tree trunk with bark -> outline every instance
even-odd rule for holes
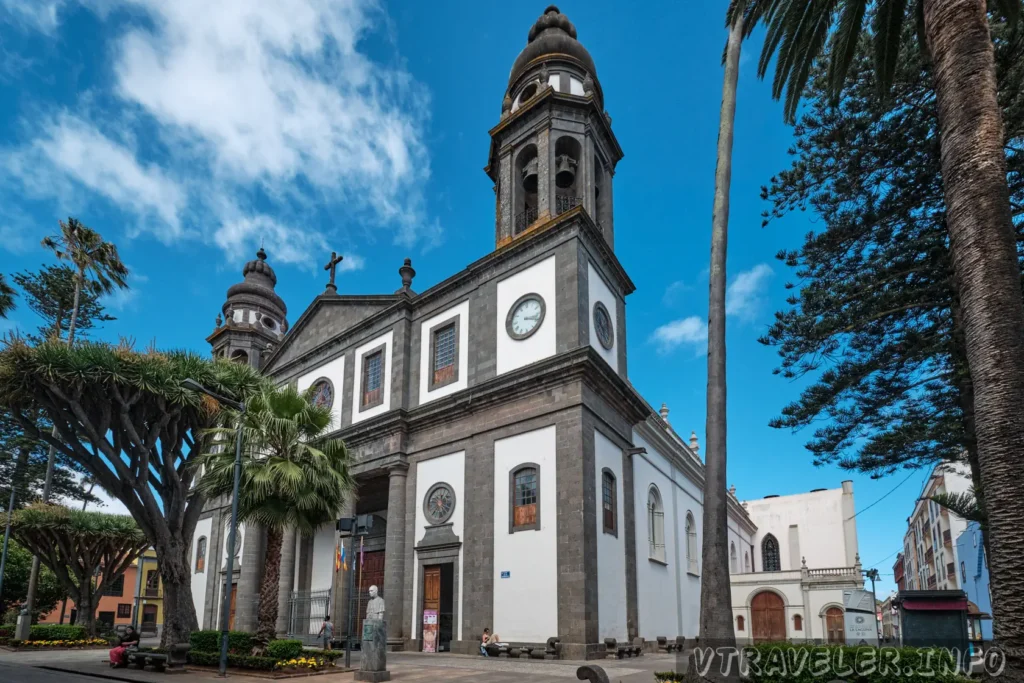
[[[701,580],[700,635],[702,647],[735,647],[735,634],[733,629],[728,551],[728,520],[726,462],[726,357],[725,320],[726,264],[733,139],[740,51],[743,34],[743,18],[741,14],[730,28],[726,57],[718,143],[711,245],[708,327],[708,358],[705,487]],[[722,675],[717,661],[708,673],[715,678]],[[738,672],[730,671],[726,678],[737,677]]]
[[[276,637],[277,623],[279,606],[278,602],[280,586],[280,572],[284,533],[282,527],[272,526],[267,529],[265,565],[263,581],[260,588],[255,648],[262,651],[270,641]]]
[[[1017,486],[1024,478],[1024,345],[1024,306],[1006,176],[1003,126],[998,101],[993,49],[984,0],[924,0],[924,26],[933,63],[933,78],[938,108],[944,191],[952,259],[962,305],[967,358],[973,386],[979,464],[992,551],[989,555],[995,638],[1006,654],[1006,680],[1024,680],[1024,585],[1018,577],[1019,558],[1024,552],[1024,525],[1020,525],[1022,503]]]
[[[82,586],[77,595],[72,595],[77,609],[78,624],[84,626],[89,637],[95,637],[98,635],[96,629],[96,611],[97,605],[90,585]]]
[[[158,565],[163,585],[163,606],[164,626],[161,639],[161,647],[168,648],[173,644],[189,642],[190,634],[199,628],[191,590],[190,541],[171,537],[156,546]]]

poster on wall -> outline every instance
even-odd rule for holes
[[[423,652],[437,652],[438,624],[438,611],[428,609],[423,611]]]
[[[844,591],[844,621],[846,645],[878,645],[877,616],[874,597],[871,592],[857,589]]]

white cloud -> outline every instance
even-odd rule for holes
[[[59,13],[65,3],[64,0],[0,0],[0,20],[10,23],[46,33],[50,33],[56,29],[59,23]]]
[[[774,273],[768,264],[758,264],[749,270],[739,273],[727,287],[726,296],[726,315],[749,320],[756,316],[765,299],[765,286]]]
[[[59,198],[63,205],[83,205],[97,195],[139,218],[139,230],[149,230],[163,240],[202,239],[221,247],[234,258],[262,238],[276,260],[295,263],[317,261],[327,239],[354,229],[384,231],[403,245],[436,243],[440,226],[427,214],[424,189],[431,172],[424,127],[429,118],[429,93],[405,70],[368,56],[362,43],[387,20],[376,0],[292,0],[285,2],[183,0],[108,0],[82,3],[105,22],[114,78],[111,89],[82,92],[73,112],[24,119],[32,140],[20,148],[0,151],[8,160],[1,169],[34,195]],[[0,0],[0,8],[41,30],[58,27],[62,2]],[[323,224],[316,214],[346,216],[346,222]],[[341,269],[358,269],[357,259]],[[110,12],[119,5],[132,12]]]
[[[651,336],[651,341],[657,345],[659,352],[666,353],[685,345],[691,346],[699,353],[705,353],[708,331],[707,323],[700,316],[691,316],[686,318],[670,322],[657,328]]]
[[[678,280],[671,283],[666,289],[663,295],[662,302],[664,306],[669,307],[675,306],[679,301],[683,293],[691,290],[694,288],[681,280]]]

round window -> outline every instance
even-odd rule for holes
[[[448,521],[454,512],[456,501],[454,491],[447,483],[440,482],[435,484],[428,490],[423,503],[423,510],[428,523],[435,525],[442,524]]]
[[[315,406],[328,409],[332,408],[334,399],[333,384],[328,378],[320,378],[313,383],[312,388],[311,403]]]
[[[603,347],[608,350],[612,349],[614,341],[614,332],[609,312],[603,303],[599,301],[595,303],[593,312],[594,330],[598,340]]]
[[[262,324],[269,329],[273,330],[277,330],[277,323],[271,318],[267,316],[263,316],[261,320]]]

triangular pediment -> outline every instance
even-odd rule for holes
[[[323,295],[314,300],[286,335],[280,347],[268,360],[263,369],[264,373],[270,373],[295,359],[300,357],[329,340],[340,335],[375,314],[394,305],[403,297],[391,295],[342,296]]]

